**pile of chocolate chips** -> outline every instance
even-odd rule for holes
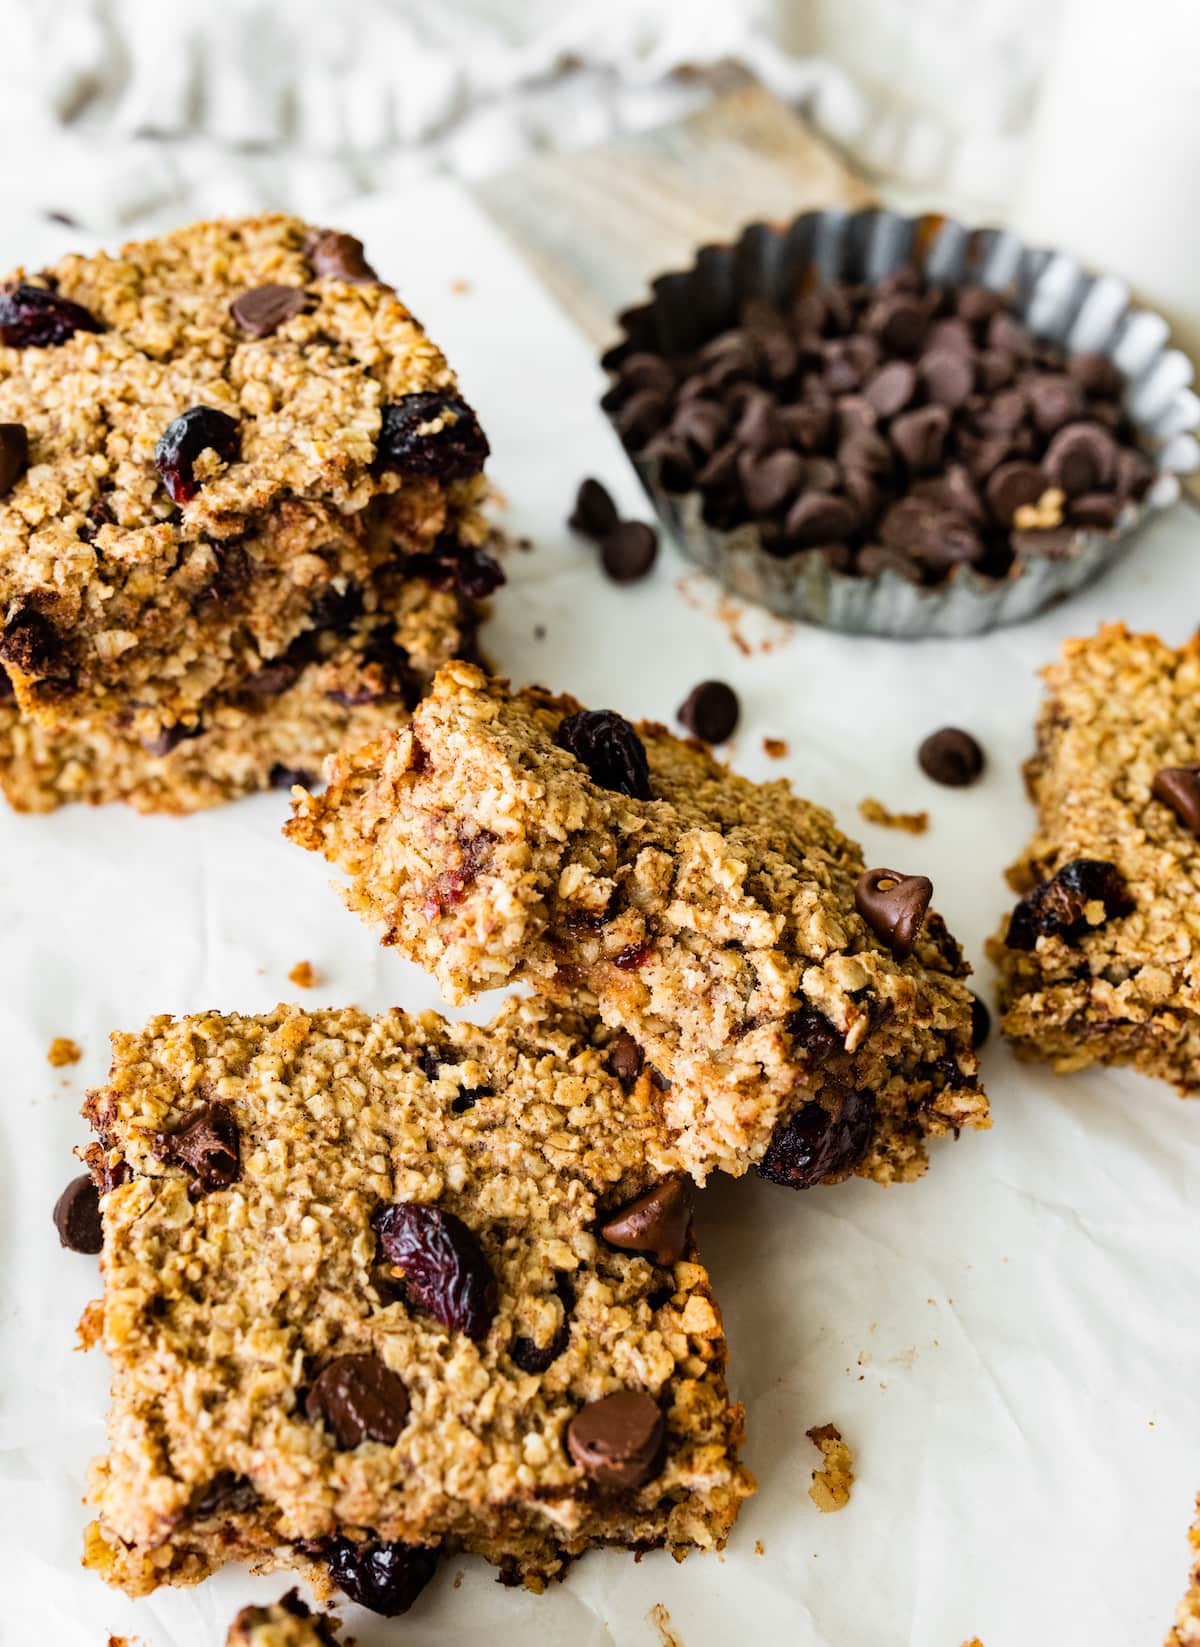
[[[781,558],[819,553],[836,571],[871,577],[890,567],[912,582],[938,583],[960,562],[1001,578],[1019,556],[1062,556],[1079,528],[1110,530],[1127,502],[1143,497],[1155,472],[1122,412],[1120,373],[1100,354],[1073,354],[1035,338],[1012,312],[1005,295],[980,286],[945,288],[924,284],[905,270],[874,287],[842,284],[805,290],[785,309],[755,298],[742,305],[739,323],[685,354],[669,357],[628,343],[605,359],[617,379],[603,401],[630,452],[658,460],[660,485],[670,493],[700,492],[704,521],[720,531],[756,522],[765,550]]]

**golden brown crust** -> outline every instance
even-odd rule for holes
[[[1165,1647],[1200,1647],[1200,1497],[1197,1498],[1197,1518],[1190,1530],[1189,1537],[1192,1554],[1192,1559],[1187,1592],[1179,1603],[1174,1625],[1167,1638]]]

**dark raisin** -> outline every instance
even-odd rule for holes
[[[355,621],[363,612],[363,589],[358,583],[350,582],[343,591],[333,586],[328,587],[316,598],[310,609],[310,617],[313,627],[319,631],[327,631],[342,636],[349,635]]]
[[[46,347],[62,344],[77,332],[97,333],[103,330],[101,323],[83,306],[42,287],[19,283],[0,293],[0,343],[13,348]]]
[[[1021,899],[1012,912],[1005,942],[1010,949],[1033,950],[1040,936],[1060,936],[1067,945],[1074,945],[1090,930],[1085,911],[1088,904],[1098,902],[1102,905],[1105,921],[1130,914],[1134,907],[1123,876],[1115,865],[1103,860],[1079,859],[1065,864],[1055,875]]]
[[[174,503],[185,504],[195,496],[197,488],[194,472],[195,463],[205,450],[213,450],[225,463],[235,460],[240,450],[239,423],[227,413],[205,405],[198,405],[190,408],[174,420],[159,439],[155,448],[155,462],[167,493]]]
[[[232,1111],[223,1103],[211,1102],[192,1112],[179,1128],[169,1133],[154,1133],[151,1138],[154,1151],[164,1162],[189,1168],[194,1176],[188,1192],[194,1200],[209,1192],[227,1188],[240,1177],[240,1132]]]
[[[819,1010],[807,1005],[789,1013],[786,1025],[796,1047],[806,1052],[814,1063],[820,1061],[844,1044],[841,1035]]]
[[[281,763],[275,763],[270,770],[268,781],[271,788],[289,790],[296,785],[311,790],[317,781],[314,774],[304,769],[289,767]]]
[[[568,1346],[570,1338],[570,1314],[574,1304],[574,1290],[569,1275],[565,1272],[556,1272],[556,1289],[562,1308],[562,1317],[558,1330],[548,1344],[541,1346],[533,1339],[525,1335],[514,1336],[509,1348],[510,1357],[521,1370],[531,1374],[540,1374],[546,1371]]]
[[[566,717],[559,725],[555,742],[584,764],[595,784],[643,801],[651,798],[648,763],[644,746],[635,728],[616,712],[608,710],[582,710]]]
[[[847,1175],[865,1155],[873,1136],[876,1112],[875,1098],[871,1093],[845,1089],[838,1113],[832,1114],[816,1100],[807,1102],[788,1120],[777,1125],[767,1149],[756,1170],[761,1178],[796,1189],[805,1189],[825,1179]]]
[[[491,449],[472,409],[459,398],[444,392],[425,392],[408,395],[383,407],[376,460],[378,468],[430,476],[444,482],[468,478],[481,472]]]
[[[383,1617],[395,1617],[408,1611],[436,1571],[439,1555],[437,1550],[395,1542],[372,1540],[360,1543],[343,1537],[334,1537],[325,1546],[331,1576],[340,1589],[354,1602]]]
[[[402,566],[407,576],[423,578],[437,589],[454,589],[468,599],[484,599],[507,581],[497,560],[483,548],[459,543],[456,539],[447,537],[439,540],[430,553],[407,557]]]
[[[438,1079],[442,1063],[452,1061],[444,1057],[442,1050],[427,1046],[423,1046],[416,1055],[416,1060],[423,1073],[430,1082]]]
[[[408,1298],[450,1330],[460,1330],[478,1342],[486,1337],[497,1310],[498,1292],[496,1279],[474,1233],[456,1216],[437,1205],[401,1202],[385,1208],[373,1220],[385,1256],[401,1273]]]
[[[452,1101],[451,1108],[454,1113],[464,1113],[470,1109],[482,1098],[494,1095],[494,1089],[488,1086],[481,1086],[474,1088],[463,1087]]]
[[[353,690],[335,689],[325,695],[332,701],[345,706],[354,707],[395,699],[402,702],[410,709],[414,708],[423,695],[422,682],[412,667],[409,652],[396,641],[390,624],[384,623],[377,627],[370,636],[362,654],[363,669],[371,668],[374,679],[365,679]]]
[[[67,669],[63,659],[63,645],[61,637],[49,619],[35,609],[28,607],[18,610],[0,633],[0,658],[20,673],[36,679],[66,678]]]

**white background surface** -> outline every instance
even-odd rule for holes
[[[701,1197],[698,1234],[726,1313],[733,1387],[748,1409],[748,1460],[760,1480],[723,1559],[593,1554],[542,1599],[500,1588],[482,1562],[450,1563],[406,1619],[389,1624],[345,1608],[359,1643],[655,1647],[649,1608],[664,1604],[681,1647],[716,1647],[747,1639],[799,1647],[955,1647],[976,1635],[989,1647],[1157,1647],[1186,1574],[1185,1532],[1200,1474],[1200,1383],[1196,1376],[1200,1108],[1138,1077],[1096,1072],[1058,1081],[989,1043],[984,1056],[995,1130],[936,1148],[932,1171],[916,1186],[885,1189],[860,1181],[798,1195],[753,1180],[719,1182]],[[1034,624],[976,641],[905,646],[745,620],[751,655],[737,649],[709,586],[666,545],[652,580],[624,591],[606,583],[562,524],[581,474],[599,474],[637,511],[639,488],[594,404],[603,382],[588,350],[490,229],[448,185],[340,213],[452,358],[491,435],[509,530],[533,538],[534,552],[514,555],[485,644],[502,672],[574,691],[589,703],[667,720],[695,681],[715,674],[737,685],[745,715],[732,757],[750,776],[787,775],[803,793],[831,805],[873,860],[931,873],[939,906],[991,990],[981,944],[1010,900],[1001,876],[1030,828],[1019,777],[1038,696],[1034,672],[1064,637],[1118,616],[1179,642],[1200,618],[1200,523],[1183,507],[1158,522],[1109,581]],[[97,1287],[95,1261],[59,1250],[49,1213],[85,1135],[77,1104],[107,1070],[106,1032],[164,1010],[263,1009],[297,994],[286,972],[307,957],[324,979],[306,1003],[433,1006],[434,989],[341,907],[322,863],[280,839],[287,801],[275,793],[185,821],[73,809],[43,819],[0,815],[0,1152],[0,1575],[3,1646],[102,1647],[106,1631],[135,1635],[149,1647],[218,1647],[236,1605],[279,1595],[287,1581],[229,1572],[202,1587],[130,1602],[79,1568],[84,1466],[103,1447],[105,1360],[73,1352],[74,1321]],[[972,728],[989,752],[987,777],[967,793],[936,789],[914,766],[919,738],[946,721]],[[859,1478],[847,1510],[821,1517],[805,1495],[817,1456],[803,1432],[832,1419],[854,1447]],[[866,794],[932,813],[932,830],[920,840],[863,825],[855,809]],[[79,1039],[87,1055],[75,1069],[51,1070],[45,1050],[57,1034]],[[7,228],[0,265],[52,252]],[[788,759],[768,761],[762,736],[788,739]]]

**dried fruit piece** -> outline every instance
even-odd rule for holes
[[[865,1155],[874,1133],[876,1106],[873,1094],[848,1088],[842,1093],[839,1111],[832,1113],[816,1100],[807,1102],[788,1120],[778,1125],[756,1170],[758,1175],[772,1182],[795,1189],[805,1189],[827,1179],[847,1176]]]
[[[434,477],[444,482],[468,478],[481,472],[491,449],[472,409],[462,399],[445,392],[420,392],[383,406],[376,458],[378,468]]]
[[[193,1112],[181,1127],[170,1133],[154,1133],[152,1137],[154,1151],[164,1162],[189,1168],[194,1176],[188,1191],[193,1200],[207,1193],[229,1187],[240,1175],[240,1132],[235,1118],[229,1107],[216,1100]]]
[[[439,1558],[439,1550],[374,1539],[359,1543],[345,1537],[335,1537],[327,1542],[325,1549],[331,1577],[351,1600],[380,1616],[395,1617],[407,1612],[435,1573]]]
[[[42,348],[62,344],[77,332],[97,333],[103,330],[101,323],[83,306],[45,288],[19,282],[0,293],[0,343],[13,348]]]
[[[593,781],[603,788],[641,800],[650,800],[649,771],[645,748],[634,727],[616,712],[608,710],[581,710],[567,717],[560,723],[555,740],[558,746],[568,751],[586,767]]]
[[[1104,860],[1078,859],[1066,864],[1053,876],[1022,898],[1013,910],[1005,940],[1007,947],[1022,950],[1034,950],[1039,937],[1060,936],[1067,945],[1074,945],[1094,926],[1131,913],[1135,906],[1122,875],[1115,865]],[[1098,921],[1088,919],[1088,907],[1101,906],[1102,918]]]
[[[644,1052],[633,1036],[626,1031],[620,1030],[609,1048],[607,1065],[612,1074],[625,1084],[632,1085],[640,1075],[644,1062]]]
[[[20,423],[0,423],[0,497],[8,494],[27,467],[29,459],[29,445],[27,429]]]
[[[334,1433],[341,1449],[353,1449],[365,1441],[374,1441],[390,1446],[398,1439],[406,1424],[410,1403],[405,1383],[379,1358],[373,1354],[343,1355],[325,1365],[311,1387],[305,1403],[309,1419],[325,1422]]]
[[[639,1487],[655,1473],[660,1464],[665,1436],[665,1421],[657,1402],[646,1392],[620,1391],[588,1405],[575,1415],[567,1428],[567,1447],[573,1461],[599,1486],[629,1490]]]
[[[175,503],[184,504],[194,497],[198,487],[194,474],[195,463],[204,451],[211,450],[226,463],[236,459],[240,450],[239,423],[227,413],[206,405],[198,405],[190,408],[172,421],[155,446],[155,462],[168,494]]]
[[[447,1330],[461,1330],[476,1342],[485,1339],[497,1311],[497,1286],[495,1277],[474,1233],[457,1216],[433,1204],[400,1202],[383,1209],[373,1220],[384,1254],[403,1279],[405,1292],[411,1301],[435,1317]]]

